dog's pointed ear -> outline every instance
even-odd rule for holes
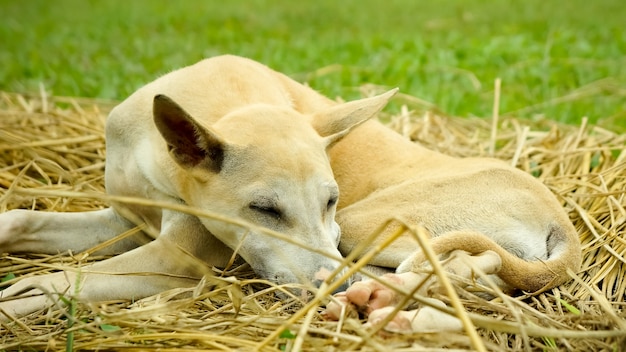
[[[173,159],[180,165],[185,168],[190,168],[198,166],[206,167],[216,172],[220,171],[224,157],[225,143],[213,132],[209,129],[200,125],[180,106],[170,98],[164,95],[155,95],[153,103],[153,116],[155,124],[160,133],[163,137],[167,144],[169,152]]]
[[[392,97],[398,92],[398,87],[387,92],[373,97],[353,101],[335,106],[323,111],[314,114],[312,118],[312,124],[314,128],[320,135],[325,138],[328,146],[332,145],[346,135],[353,129],[374,116],[384,108]]]

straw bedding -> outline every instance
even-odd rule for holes
[[[30,315],[19,322],[1,323],[0,350],[57,350],[69,348],[84,350],[130,349],[135,350],[157,349],[162,350],[202,349],[211,350],[373,350],[415,351],[440,349],[617,351],[626,349],[626,137],[595,126],[564,126],[542,121],[502,119],[493,125],[485,119],[463,119],[411,111],[412,98],[400,97],[406,104],[397,115],[385,117],[390,127],[411,139],[433,149],[456,156],[494,155],[536,176],[554,192],[569,214],[583,242],[583,266],[568,283],[538,295],[502,296],[487,287],[497,298],[487,301],[467,290],[456,289],[457,294],[441,298],[452,304],[461,304],[471,319],[466,328],[478,333],[391,334],[366,327],[354,317],[347,317],[339,322],[324,321],[319,314],[328,296],[313,293],[308,299],[292,295],[282,287],[259,280],[244,266],[220,272],[191,289],[178,289],[134,302],[103,302],[92,305],[73,300],[68,308],[56,307]],[[86,211],[105,207],[103,172],[105,156],[103,126],[106,114],[113,103],[73,98],[19,95],[0,92],[0,211],[19,208],[47,211]],[[54,255],[15,255],[4,253],[0,259],[0,278],[8,285],[21,277],[77,267],[102,258],[98,256],[76,253]]]

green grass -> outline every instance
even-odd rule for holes
[[[626,8],[621,0],[524,0],[477,0],[401,1],[397,0],[237,1],[174,1],[120,0],[98,1],[0,0],[0,89],[21,92],[37,92],[41,81],[52,94],[121,99],[158,75],[209,56],[225,53],[247,56],[265,63],[331,96],[357,97],[359,84],[368,83],[400,87],[402,91],[433,103],[446,113],[462,116],[490,116],[493,97],[493,82],[499,76],[502,80],[501,112],[524,117],[544,116],[561,122],[578,123],[583,116],[605,127],[626,130]]]

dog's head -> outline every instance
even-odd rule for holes
[[[291,109],[268,105],[252,105],[233,111],[210,126],[202,125],[202,116],[191,116],[175,102],[163,95],[155,96],[153,109],[155,123],[166,143],[170,156],[180,168],[180,179],[176,181],[180,197],[189,205],[235,218],[282,233],[310,248],[326,253],[329,257],[250,228],[246,228],[223,221],[207,218],[200,219],[209,231],[248,262],[259,276],[280,283],[302,282],[308,283],[324,277],[316,274],[337,268],[340,254],[337,248],[341,231],[334,219],[339,193],[326,151],[330,146],[353,129],[379,112],[397,90],[382,95],[337,105],[312,115],[303,115]]]

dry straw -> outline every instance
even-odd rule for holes
[[[389,126],[405,136],[430,148],[456,156],[486,156],[492,154],[534,175],[548,186],[561,201],[578,231],[583,247],[583,268],[568,283],[539,295],[504,296],[494,287],[481,287],[464,290],[454,287],[454,279],[435,271],[448,293],[439,297],[449,303],[446,311],[462,319],[465,329],[462,333],[397,334],[381,332],[379,327],[368,327],[355,317],[345,317],[338,322],[324,321],[320,314],[333,288],[332,284],[324,285],[307,297],[292,294],[294,286],[279,286],[257,279],[245,265],[221,271],[214,268],[196,287],[177,289],[134,302],[101,302],[94,304],[76,302],[69,307],[54,307],[0,327],[0,350],[62,350],[157,349],[167,351],[194,349],[211,350],[383,351],[458,350],[543,350],[616,351],[626,348],[626,137],[596,126],[561,126],[544,121],[522,121],[498,116],[494,106],[494,123],[481,119],[451,118],[424,111],[422,102],[408,95],[396,98],[405,104],[397,115],[387,117]],[[0,212],[20,208],[48,211],[87,211],[104,207],[113,199],[104,194],[103,171],[105,158],[103,124],[111,104],[76,98],[48,97],[42,89],[40,96],[29,97],[0,92]],[[80,254],[39,255],[19,256],[4,253],[0,260],[0,278],[18,277],[5,282],[4,287],[23,277],[60,270],[83,270],[80,266],[103,259],[89,252]],[[424,235],[420,229],[400,227],[421,242]],[[357,272],[367,261],[345,262],[351,272]],[[185,207],[177,208],[200,216],[220,216]],[[482,290],[495,295],[496,299],[486,300],[475,293]],[[150,201],[134,199],[114,199],[120,201],[145,203]],[[244,226],[253,226],[234,219],[222,219]],[[166,203],[152,206],[175,207]]]

